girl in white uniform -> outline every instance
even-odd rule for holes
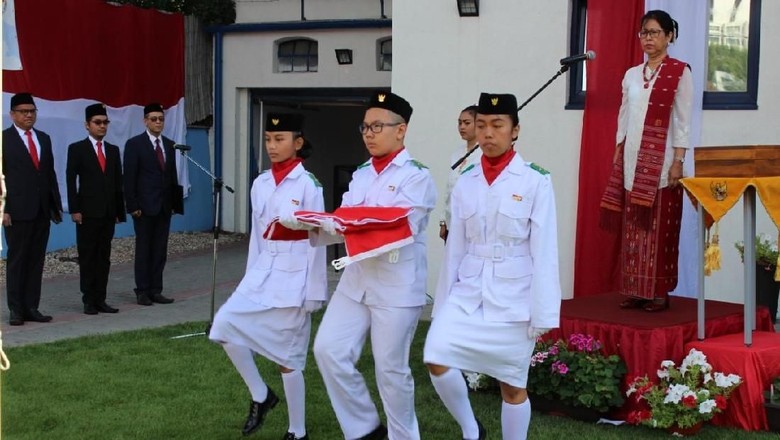
[[[460,370],[482,371],[499,380],[503,400],[501,417],[503,439],[526,439],[531,413],[526,391],[527,374],[536,338],[551,328],[558,327],[561,294],[559,281],[555,203],[549,173],[534,164],[526,163],[512,148],[519,131],[515,96],[483,93],[480,98],[476,123],[477,139],[483,154],[479,164],[464,171],[454,188],[451,202],[452,216],[443,264],[436,293],[433,321],[426,340],[424,356],[434,387],[447,408],[460,425],[464,439],[485,439],[485,429],[475,418],[468,399],[467,388]]]
[[[322,188],[316,178],[305,170],[301,162],[311,148],[301,135],[303,119],[301,115],[269,113],[266,124],[265,146],[273,167],[256,178],[251,189],[252,225],[246,273],[236,290],[216,314],[209,337],[222,345],[249,389],[252,399],[249,413],[242,432],[246,436],[260,428],[268,411],[278,403],[278,397],[263,381],[254,363],[253,354],[257,353],[278,365],[282,376],[289,414],[289,428],[284,440],[308,439],[305,426],[305,391],[302,371],[306,363],[311,328],[310,313],[321,308],[327,299],[325,248],[310,247],[307,231],[291,231],[283,240],[263,239],[263,233],[274,218],[290,216],[295,210],[320,211],[324,209]]]

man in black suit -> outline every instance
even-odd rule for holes
[[[80,273],[80,285],[85,314],[94,315],[100,312],[116,314],[119,310],[106,304],[106,295],[110,266],[111,244],[115,230],[115,224],[126,220],[122,183],[122,172],[119,148],[104,141],[109,122],[104,104],[93,104],[85,108],[87,138],[69,146],[66,176],[69,208],[72,220],[76,225],[76,234]]]
[[[137,302],[142,305],[151,305],[155,302],[163,304],[172,303],[173,299],[162,296],[163,284],[163,272],[167,257],[167,248],[171,217],[173,212],[182,213],[182,193],[177,177],[173,141],[163,136],[164,114],[161,104],[154,103],[144,107],[144,120],[147,130],[143,133],[128,140],[124,152],[124,188],[127,211],[132,215],[136,237],[135,246],[135,274]]]
[[[3,169],[6,180],[7,197],[3,223],[8,248],[7,261],[7,299],[10,312],[10,325],[23,325],[25,321],[49,322],[53,317],[40,313],[39,309],[43,268],[51,221],[60,223],[62,210],[53,157],[51,139],[46,133],[33,128],[37,118],[37,109],[30,93],[18,93],[11,98],[10,113],[13,125],[3,131]]]

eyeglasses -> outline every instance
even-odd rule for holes
[[[638,33],[638,37],[641,39],[645,38],[649,36],[653,39],[654,39],[660,36],[664,31],[660,29],[653,29],[649,30],[643,30]]]
[[[111,121],[107,119],[105,120],[95,120],[89,121],[92,123],[99,126],[108,126],[108,123],[109,125]]]
[[[15,109],[11,111],[25,115],[34,115],[37,113],[37,109],[21,109],[17,110]]]
[[[164,122],[165,118],[164,116],[154,116],[146,118],[152,122]]]
[[[380,133],[385,126],[397,126],[403,124],[403,122],[394,123],[374,122],[376,123],[369,124],[361,123],[358,127],[360,134],[367,134],[369,128],[372,133]]]

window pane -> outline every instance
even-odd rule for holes
[[[708,78],[706,90],[718,92],[747,92],[749,27],[750,15],[750,0],[711,0],[711,8],[709,16],[708,49]]]
[[[278,71],[281,72],[291,72],[292,70],[292,58],[288,57],[279,57],[278,62]]]
[[[286,42],[279,44],[279,55],[280,57],[292,55],[294,49],[295,43],[294,41],[288,41],[290,42]]]
[[[392,69],[392,55],[383,55],[382,57],[382,61],[381,70],[386,71],[391,71]]]
[[[295,54],[298,55],[307,55],[309,52],[310,41],[301,40],[297,40],[295,46]]]
[[[382,42],[381,47],[381,54],[392,54],[392,40],[389,40]]]
[[[317,72],[318,70],[318,56],[315,52],[315,54],[309,56],[309,60],[308,62],[309,66],[308,71],[311,72]]]
[[[308,71],[307,58],[308,57],[294,57],[293,60],[293,71],[296,72],[304,72]]]

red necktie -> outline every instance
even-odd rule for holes
[[[39,159],[37,151],[36,145],[32,137],[32,132],[28,130],[26,133],[28,144],[29,153],[34,166],[36,170],[39,169]]]
[[[98,162],[102,171],[105,173],[106,165],[106,160],[103,151],[102,146],[102,142],[98,140],[96,144],[97,148],[97,154]]]
[[[165,159],[160,145],[160,141],[159,138],[155,140],[156,147],[155,150],[159,164],[160,164],[161,170],[165,171]]]

